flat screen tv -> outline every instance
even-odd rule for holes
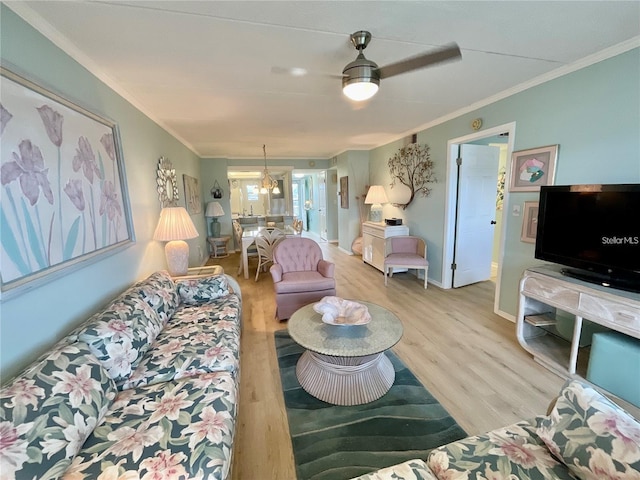
[[[535,252],[535,258],[556,263],[570,268],[561,269],[563,274],[619,289],[640,292],[640,184],[613,184],[601,185],[541,186]]]

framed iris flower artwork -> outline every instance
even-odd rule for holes
[[[548,146],[512,152],[509,192],[539,191],[541,185],[553,185],[554,179],[558,148],[557,144]]]
[[[1,67],[0,102],[0,196],[0,252],[2,300],[6,299],[104,257],[129,246],[134,240],[121,147],[116,124],[65,99],[6,69]]]

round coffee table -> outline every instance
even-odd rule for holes
[[[296,375],[303,389],[316,398],[335,405],[357,405],[371,402],[383,396],[391,387],[395,378],[395,372],[392,364],[384,352],[394,346],[402,338],[403,330],[401,322],[394,314],[379,306],[368,302],[358,302],[366,305],[372,318],[371,322],[365,325],[328,325],[323,322],[320,315],[313,310],[313,305],[308,305],[296,311],[288,321],[288,331],[293,340],[306,349],[298,361],[296,368]]]

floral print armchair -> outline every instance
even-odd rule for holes
[[[158,272],[126,290],[105,309],[90,318],[0,390],[0,479],[63,478],[73,480],[184,478],[226,479],[229,475],[236,417],[239,370],[241,300],[238,284],[226,275],[174,282],[166,272]]]

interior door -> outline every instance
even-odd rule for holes
[[[460,146],[460,154],[461,162],[458,169],[458,185],[454,256],[453,287],[459,287],[490,279],[491,274],[492,250],[494,236],[499,152],[499,148],[490,146],[465,144]]]
[[[321,172],[318,176],[318,208],[320,231],[320,236],[322,240],[327,240],[327,221],[326,212],[327,208],[326,189],[326,172]]]

